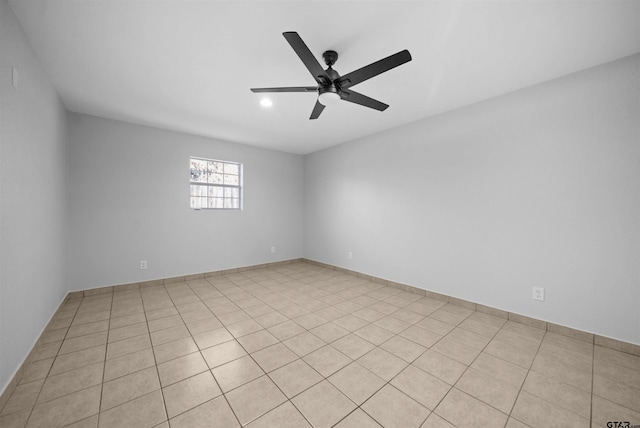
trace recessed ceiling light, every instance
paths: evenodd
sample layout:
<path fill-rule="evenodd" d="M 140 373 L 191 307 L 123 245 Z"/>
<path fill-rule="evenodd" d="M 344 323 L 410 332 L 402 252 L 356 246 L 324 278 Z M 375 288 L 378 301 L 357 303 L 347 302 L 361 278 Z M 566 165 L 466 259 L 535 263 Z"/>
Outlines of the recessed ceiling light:
<path fill-rule="evenodd" d="M 260 102 L 260 103 L 262 106 L 267 108 L 272 106 L 273 105 L 272 101 L 268 98 L 262 98 Z"/>

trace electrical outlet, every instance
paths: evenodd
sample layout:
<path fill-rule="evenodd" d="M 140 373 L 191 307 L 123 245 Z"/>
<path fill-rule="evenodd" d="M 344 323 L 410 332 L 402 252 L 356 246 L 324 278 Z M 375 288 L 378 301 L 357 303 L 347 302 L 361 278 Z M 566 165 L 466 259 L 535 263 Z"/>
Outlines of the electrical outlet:
<path fill-rule="evenodd" d="M 545 291 L 544 288 L 538 287 L 533 287 L 533 292 L 532 297 L 534 300 L 543 301 L 545 300 L 544 293 L 545 295 Z"/>
<path fill-rule="evenodd" d="M 143 270 L 147 269 L 147 260 L 140 260 L 140 265 L 139 265 L 141 270 Z"/>
<path fill-rule="evenodd" d="M 272 246 L 270 251 L 272 254 L 276 253 L 276 247 L 274 246 Z"/>
<path fill-rule="evenodd" d="M 353 259 L 353 254 L 350 250 L 347 255 L 347 257 L 349 260 Z"/>

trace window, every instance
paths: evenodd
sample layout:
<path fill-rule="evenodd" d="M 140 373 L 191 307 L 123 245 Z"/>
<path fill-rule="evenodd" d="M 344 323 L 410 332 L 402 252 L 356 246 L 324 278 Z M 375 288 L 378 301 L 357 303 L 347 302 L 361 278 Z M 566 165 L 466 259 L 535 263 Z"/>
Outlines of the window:
<path fill-rule="evenodd" d="M 242 164 L 233 162 L 192 157 L 190 159 L 190 207 L 193 209 L 233 209 L 238 210 L 242 209 Z"/>

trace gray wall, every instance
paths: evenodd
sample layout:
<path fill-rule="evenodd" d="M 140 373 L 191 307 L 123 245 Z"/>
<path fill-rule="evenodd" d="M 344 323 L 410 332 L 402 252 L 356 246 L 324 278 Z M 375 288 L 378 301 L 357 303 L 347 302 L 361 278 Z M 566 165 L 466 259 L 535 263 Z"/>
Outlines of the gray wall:
<path fill-rule="evenodd" d="M 303 160 L 301 156 L 220 141 L 84 115 L 70 114 L 71 140 L 69 161 L 70 221 L 70 290 L 76 290 L 219 270 L 302 257 L 303 185 Z M 244 207 L 243 211 L 193 210 L 189 208 L 189 156 L 194 156 L 240 162 L 244 164 Z M 148 260 L 148 270 L 139 270 L 139 260 Z M 276 246 L 276 254 L 269 252 L 272 246 Z"/>
<path fill-rule="evenodd" d="M 66 274 L 67 198 L 65 187 L 65 172 L 67 131 L 66 112 L 35 55 L 13 12 L 4 0 L 0 0 L 0 269 L 0 392 L 4 389 L 34 344 L 67 292 Z M 12 66 L 18 70 L 18 88 L 12 87 Z"/>
<path fill-rule="evenodd" d="M 305 257 L 540 319 L 640 344 L 640 129 L 640 54 L 584 71 L 370 137 L 305 156 Z M 546 288 L 546 302 L 531 300 L 533 285 Z"/>

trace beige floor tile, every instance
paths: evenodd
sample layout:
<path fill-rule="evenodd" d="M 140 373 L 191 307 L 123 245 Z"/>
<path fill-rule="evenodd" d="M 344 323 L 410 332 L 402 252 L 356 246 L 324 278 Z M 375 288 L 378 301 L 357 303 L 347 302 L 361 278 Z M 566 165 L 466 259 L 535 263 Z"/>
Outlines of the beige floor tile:
<path fill-rule="evenodd" d="M 82 313 L 78 312 L 78 313 L 71 324 L 73 326 L 79 325 L 81 324 L 94 322 L 109 319 L 111 315 L 111 310 L 102 310 L 93 312 L 91 311 L 87 311 Z"/>
<path fill-rule="evenodd" d="M 412 341 L 426 348 L 429 348 L 439 341 L 443 337 L 441 334 L 430 331 L 414 325 L 401 332 L 400 335 L 402 337 Z"/>
<path fill-rule="evenodd" d="M 310 366 L 301 359 L 298 359 L 270 373 L 269 376 L 289 398 L 293 397 L 324 379 Z"/>
<path fill-rule="evenodd" d="M 222 365 L 246 355 L 248 354 L 243 347 L 235 340 L 230 340 L 232 341 L 225 342 L 215 346 L 210 347 L 202 351 L 202 355 L 210 368 L 214 368 L 218 366 Z"/>
<path fill-rule="evenodd" d="M 186 321 L 187 327 L 193 336 L 223 327 L 223 325 L 215 316 L 211 316 L 206 318 L 195 321 Z"/>
<path fill-rule="evenodd" d="M 423 353 L 426 351 L 426 348 L 399 335 L 392 338 L 380 345 L 381 348 L 391 353 L 407 362 L 412 362 Z"/>
<path fill-rule="evenodd" d="M 360 364 L 372 372 L 386 381 L 390 381 L 395 376 L 403 370 L 408 364 L 407 362 L 380 348 L 376 348 L 361 357 L 357 360 Z"/>
<path fill-rule="evenodd" d="M 177 416 L 169 421 L 172 428 L 231 428 L 240 427 L 240 425 L 228 404 L 226 400 L 222 395 L 218 397 Z"/>
<path fill-rule="evenodd" d="M 117 328 L 139 323 L 146 321 L 145 313 L 141 312 L 129 315 L 117 317 L 113 317 L 109 321 L 109 328 Z"/>
<path fill-rule="evenodd" d="M 593 395 L 592 416 L 592 427 L 606 427 L 608 422 L 615 421 L 627 421 L 631 424 L 637 424 L 637 421 L 640 421 L 640 413 L 619 405 L 603 398 Z"/>
<path fill-rule="evenodd" d="M 274 326 L 282 323 L 289 320 L 288 318 L 276 311 L 274 311 L 269 313 L 261 315 L 254 317 L 255 321 L 259 323 L 263 328 L 267 329 Z"/>
<path fill-rule="evenodd" d="M 317 428 L 331 427 L 356 408 L 355 404 L 350 400 L 335 387 L 325 380 L 308 389 L 292 399 L 293 403 L 313 426 Z"/>
<path fill-rule="evenodd" d="M 257 331 L 263 329 L 262 326 L 252 319 L 247 320 L 243 321 L 233 324 L 227 326 L 227 328 L 232 335 L 236 338 L 240 338 L 241 337 Z"/>
<path fill-rule="evenodd" d="M 290 402 L 286 402 L 255 420 L 246 426 L 249 428 L 311 428 L 311 426 L 297 409 Z"/>
<path fill-rule="evenodd" d="M 170 301 L 167 307 L 160 308 L 147 310 L 145 305 L 145 315 L 147 320 L 150 321 L 161 318 L 179 314 Z"/>
<path fill-rule="evenodd" d="M 193 353 L 157 365 L 157 368 L 162 386 L 165 387 L 188 377 L 190 377 L 208 370 L 208 366 L 200 353 Z"/>
<path fill-rule="evenodd" d="M 97 385 L 84 390 L 78 391 L 44 403 L 35 406 L 30 417 L 26 427 L 33 428 L 39 427 L 46 428 L 61 427 L 89 417 L 98 413 L 100 401 L 101 386 Z"/>
<path fill-rule="evenodd" d="M 155 367 L 156 363 L 153 350 L 149 349 L 146 349 L 106 361 L 104 369 L 104 377 L 103 382 L 107 382 L 109 381 L 149 367 Z"/>
<path fill-rule="evenodd" d="M 638 387 L 633 387 L 621 382 L 617 382 L 606 377 L 598 375 L 595 375 L 593 381 L 593 394 L 638 412 L 640 412 L 640 385 L 635 385 Z M 585 393 L 588 397 L 590 395 Z"/>
<path fill-rule="evenodd" d="M 307 330 L 310 330 L 314 328 L 327 323 L 327 320 L 313 313 L 310 313 L 291 319 L 295 322 Z"/>
<path fill-rule="evenodd" d="M 348 314 L 334 320 L 333 322 L 343 328 L 351 332 L 359 329 L 369 324 L 369 322 L 352 314 Z"/>
<path fill-rule="evenodd" d="M 519 389 L 524 382 L 527 374 L 527 370 L 517 365 L 500 359 L 489 354 L 482 352 L 471 365 L 472 368 Z"/>
<path fill-rule="evenodd" d="M 456 427 L 479 426 L 490 428 L 496 427 L 504 427 L 507 420 L 507 415 L 484 403 L 454 388 L 453 388 L 435 410 L 435 413 L 451 423 Z"/>
<path fill-rule="evenodd" d="M 218 314 L 217 317 L 222 324 L 226 326 L 248 320 L 252 319 L 247 313 L 242 310 L 238 308 L 238 310 L 222 314 Z"/>
<path fill-rule="evenodd" d="M 371 307 L 366 307 L 359 310 L 352 312 L 353 315 L 366 321 L 372 323 L 382 318 L 384 318 L 385 314 L 370 308 Z"/>
<path fill-rule="evenodd" d="M 588 392 L 591 392 L 592 386 L 592 370 L 584 371 L 579 369 L 574 366 L 563 363 L 547 356 L 537 355 L 531 367 L 531 371 L 538 373 L 566 384 L 574 386 Z"/>
<path fill-rule="evenodd" d="M 340 370 L 327 379 L 344 394 L 359 406 L 385 385 L 385 381 L 358 363 L 353 362 Z"/>
<path fill-rule="evenodd" d="M 334 428 L 379 428 L 382 426 L 373 419 L 363 411 L 359 408 L 351 413 L 337 424 Z"/>
<path fill-rule="evenodd" d="M 4 428 L 24 428 L 32 410 L 30 406 L 29 408 L 19 411 L 11 413 L 6 415 L 0 416 L 0 425 Z"/>
<path fill-rule="evenodd" d="M 335 348 L 333 346 L 327 345 L 307 355 L 303 359 L 324 377 L 327 377 L 334 373 L 351 362 L 352 359 L 343 354 Z"/>
<path fill-rule="evenodd" d="M 332 322 L 329 322 L 314 328 L 310 330 L 313 334 L 317 336 L 321 339 L 326 343 L 330 343 L 345 336 L 345 335 L 349 334 L 349 331 L 343 328 Z"/>
<path fill-rule="evenodd" d="M 201 350 L 235 339 L 225 327 L 220 328 L 195 335 L 193 338 L 196 343 Z"/>
<path fill-rule="evenodd" d="M 34 381 L 45 378 L 49 373 L 53 364 L 55 357 L 51 357 L 46 359 L 34 361 L 28 366 L 19 382 L 20 384 L 33 382 Z"/>
<path fill-rule="evenodd" d="M 30 409 L 33 407 L 44 384 L 45 379 L 40 379 L 33 382 L 22 384 L 16 387 L 6 403 L 1 410 L 0 415 L 5 415 L 25 409 Z"/>
<path fill-rule="evenodd" d="M 43 403 L 77 391 L 83 390 L 92 386 L 98 385 L 102 383 L 104 363 L 100 362 L 77 369 L 69 371 L 56 375 L 48 377 L 44 383 L 38 399 L 38 403 Z"/>
<path fill-rule="evenodd" d="M 161 318 L 149 321 L 148 326 L 149 332 L 153 332 L 173 327 L 184 325 L 184 323 L 181 316 L 176 314 L 171 316 Z"/>
<path fill-rule="evenodd" d="M 391 385 L 387 385 L 378 392 L 366 402 L 362 405 L 362 409 L 381 425 L 390 428 L 400 428 L 419 427 L 426 419 L 430 413 L 430 411 Z"/>
<path fill-rule="evenodd" d="M 356 359 L 359 358 L 376 347 L 373 344 L 352 333 L 332 343 L 332 346 L 352 359 Z"/>
<path fill-rule="evenodd" d="M 537 353 L 537 345 L 528 345 L 521 343 L 516 343 L 500 340 L 497 337 L 491 341 L 483 351 L 500 359 L 511 362 L 527 369 L 530 368 Z"/>
<path fill-rule="evenodd" d="M 534 372 L 530 372 L 524 384 L 522 390 L 552 403 L 557 406 L 575 413 L 578 415 L 588 419 L 591 413 L 591 394 L 573 386 L 558 381 L 558 380 L 544 376 Z"/>
<path fill-rule="evenodd" d="M 317 315 L 329 321 L 334 321 L 346 315 L 347 314 L 343 311 L 333 306 L 330 306 L 315 312 Z"/>
<path fill-rule="evenodd" d="M 156 426 L 166 420 L 166 414 L 162 394 L 159 390 L 127 402 L 104 412 L 100 413 L 99 424 L 99 428 L 123 428 L 138 427 L 143 428 Z"/>
<path fill-rule="evenodd" d="M 242 337 L 237 340 L 247 352 L 251 353 L 255 352 L 279 342 L 279 340 L 274 336 L 266 330 L 260 330 Z"/>
<path fill-rule="evenodd" d="M 49 375 L 56 375 L 61 373 L 104 361 L 107 347 L 103 345 L 93 347 L 71 353 L 57 356 L 51 367 Z"/>
<path fill-rule="evenodd" d="M 504 428 L 531 428 L 527 425 L 514 418 L 509 418 L 506 425 L 505 424 Z"/>
<path fill-rule="evenodd" d="M 412 365 L 409 365 L 389 383 L 430 410 L 434 410 L 440 402 L 451 388 L 449 384 L 435 377 Z"/>
<path fill-rule="evenodd" d="M 392 313 L 389 317 L 401 320 L 412 325 L 418 322 L 424 318 L 424 316 L 415 312 L 409 310 L 404 308 Z"/>
<path fill-rule="evenodd" d="M 413 362 L 414 365 L 430 374 L 435 376 L 451 385 L 455 384 L 462 374 L 466 369 L 466 366 L 450 358 L 436 352 L 428 350 L 425 353 Z"/>
<path fill-rule="evenodd" d="M 443 308 L 436 311 L 429 315 L 429 319 L 430 318 L 440 321 L 453 326 L 457 326 L 469 316 L 467 315 L 461 314 L 448 311 Z"/>
<path fill-rule="evenodd" d="M 304 328 L 293 322 L 294 321 L 287 321 L 268 328 L 268 331 L 280 340 L 283 341 L 305 332 Z"/>
<path fill-rule="evenodd" d="M 299 357 L 286 346 L 280 342 L 276 344 L 260 350 L 252 354 L 253 359 L 257 362 L 264 371 L 268 373 L 297 359 Z"/>
<path fill-rule="evenodd" d="M 163 389 L 163 394 L 168 417 L 172 418 L 182 413 L 208 401 L 222 394 L 211 372 L 207 371 L 173 384 Z"/>
<path fill-rule="evenodd" d="M 300 357 L 302 357 L 324 346 L 325 346 L 325 342 L 318 338 L 318 337 L 307 331 L 298 335 L 283 341 L 284 344 Z"/>
<path fill-rule="evenodd" d="M 435 413 L 431 413 L 430 415 L 424 423 L 420 428 L 457 428 L 439 416 Z"/>
<path fill-rule="evenodd" d="M 286 398 L 268 376 L 262 376 L 226 394 L 226 396 L 233 410 L 241 424 L 245 425 L 277 407 L 286 401 Z"/>
<path fill-rule="evenodd" d="M 418 322 L 414 325 L 416 326 L 440 335 L 442 336 L 447 334 L 456 327 L 440 320 L 435 319 L 430 316 Z"/>
<path fill-rule="evenodd" d="M 100 345 L 103 345 L 107 343 L 107 331 L 103 331 L 101 332 L 84 335 L 82 336 L 64 340 L 61 347 L 60 346 L 59 354 L 66 354 Z"/>
<path fill-rule="evenodd" d="M 395 334 L 398 334 L 411 326 L 411 323 L 406 322 L 391 316 L 387 316 L 374 322 L 374 325 L 381 327 Z"/>
<path fill-rule="evenodd" d="M 150 333 L 151 340 L 154 346 L 156 346 L 176 340 L 190 336 L 190 333 L 184 324 L 172 327 Z"/>
<path fill-rule="evenodd" d="M 108 341 L 109 343 L 134 337 L 146 334 L 149 332 L 146 321 L 142 323 L 140 323 L 114 329 L 110 329 L 109 332 Z"/>
<path fill-rule="evenodd" d="M 499 330 L 501 327 L 488 324 L 470 318 L 466 318 L 461 324 L 460 322 L 459 328 L 469 331 L 482 336 L 491 340 Z"/>
<path fill-rule="evenodd" d="M 102 412 L 139 397 L 143 396 L 160 389 L 160 384 L 156 368 L 151 367 L 116 379 L 103 384 L 101 407 Z"/>
<path fill-rule="evenodd" d="M 447 335 L 430 348 L 437 352 L 468 366 L 472 363 L 474 359 L 478 356 L 482 349 L 470 346 L 463 342 Z"/>
<path fill-rule="evenodd" d="M 65 338 L 73 338 L 83 336 L 89 334 L 105 331 L 109 329 L 109 319 L 95 322 L 77 325 L 69 328 Z"/>
<path fill-rule="evenodd" d="M 599 346 L 595 346 L 594 349 L 595 362 L 608 362 L 637 371 L 640 371 L 640 356 L 630 354 Z"/>
<path fill-rule="evenodd" d="M 572 428 L 587 428 L 591 425 L 589 419 L 583 418 L 574 413 L 556 406 L 542 399 L 530 394 L 523 390 L 519 395 L 511 415 L 515 419 L 533 427 L 539 427 L 560 426 Z"/>
<path fill-rule="evenodd" d="M 221 388 L 225 393 L 263 375 L 264 373 L 261 368 L 257 365 L 251 357 L 247 355 L 223 365 L 217 367 L 211 370 Z"/>
<path fill-rule="evenodd" d="M 520 388 L 504 382 L 482 372 L 469 368 L 458 381 L 455 387 L 473 397 L 474 397 L 506 414 L 510 413 L 519 392 Z"/>
<path fill-rule="evenodd" d="M 156 361 L 158 364 L 180 357 L 199 351 L 199 349 L 192 337 L 186 337 L 184 338 L 162 344 L 154 347 L 153 351 Z"/>
<path fill-rule="evenodd" d="M 110 359 L 115 358 L 144 349 L 151 348 L 151 340 L 148 334 L 116 342 L 109 343 L 106 348 L 106 359 Z"/>
<path fill-rule="evenodd" d="M 411 408 L 419 409 L 416 426 L 435 428 L 474 426 L 498 426 L 510 428 L 561 426 L 603 426 L 614 420 L 640 421 L 640 357 L 594 344 L 592 335 L 578 335 L 553 324 L 548 332 L 523 317 L 503 318 L 455 304 L 390 287 L 345 273 L 302 262 L 208 277 L 177 278 L 171 284 L 112 290 L 66 300 L 43 332 L 18 385 L 0 410 L 0 426 L 7 427 L 30 425 L 84 428 L 100 426 L 147 426 L 156 428 L 240 425 L 225 396 L 257 394 L 249 389 L 260 379 L 280 397 L 272 406 L 246 398 L 244 422 L 252 418 L 251 427 L 328 425 L 349 426 L 410 425 Z M 388 409 L 396 398 L 407 406 Z M 165 402 L 172 420 L 168 422 Z"/>
<path fill-rule="evenodd" d="M 539 348 L 537 355 L 547 356 L 551 358 L 584 371 L 588 371 L 593 367 L 592 353 L 586 354 L 579 352 L 577 352 L 554 345 L 544 341 Z"/>
<path fill-rule="evenodd" d="M 353 332 L 360 337 L 378 346 L 393 337 L 394 333 L 390 332 L 390 331 L 378 326 L 373 324 L 368 325 Z"/>
<path fill-rule="evenodd" d="M 612 381 L 631 387 L 637 387 L 640 383 L 640 366 L 638 369 L 626 367 L 626 366 L 618 364 L 612 361 L 597 359 L 594 363 L 593 371 L 594 375 L 601 376 Z"/>
<path fill-rule="evenodd" d="M 489 342 L 491 339 L 476 333 L 467 330 L 463 328 L 457 327 L 448 334 L 447 338 L 455 340 L 466 345 L 475 350 L 482 350 Z"/>

